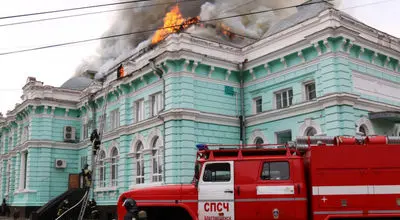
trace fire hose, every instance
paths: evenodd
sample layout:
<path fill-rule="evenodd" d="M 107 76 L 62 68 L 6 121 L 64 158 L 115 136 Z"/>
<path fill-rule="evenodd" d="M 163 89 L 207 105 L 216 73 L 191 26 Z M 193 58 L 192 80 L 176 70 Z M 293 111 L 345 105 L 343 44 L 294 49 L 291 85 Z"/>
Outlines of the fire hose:
<path fill-rule="evenodd" d="M 89 189 L 84 195 L 81 200 L 72 207 L 70 208 L 59 216 L 60 217 L 58 217 L 54 220 L 58 220 L 64 215 L 68 212 L 73 209 L 83 201 L 86 197 L 87 195 L 88 197 Z"/>

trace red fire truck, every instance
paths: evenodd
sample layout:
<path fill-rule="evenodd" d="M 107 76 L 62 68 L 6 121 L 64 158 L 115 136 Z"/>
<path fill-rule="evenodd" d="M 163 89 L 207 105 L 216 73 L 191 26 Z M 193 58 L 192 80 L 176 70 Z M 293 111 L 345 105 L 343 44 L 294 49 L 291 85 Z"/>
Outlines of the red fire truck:
<path fill-rule="evenodd" d="M 280 145 L 253 145 L 226 147 L 212 150 L 215 146 L 201 144 L 197 145 L 198 149 L 193 182 L 189 184 L 177 184 L 135 189 L 122 193 L 118 201 L 118 218 L 122 220 L 126 212 L 122 205 L 125 198 L 133 198 L 137 203 L 138 209 L 146 211 L 148 219 L 211 220 L 264 220 L 275 219 L 292 220 L 361 219 L 400 219 L 400 137 L 369 136 L 367 137 L 298 137 L 296 142 Z"/>

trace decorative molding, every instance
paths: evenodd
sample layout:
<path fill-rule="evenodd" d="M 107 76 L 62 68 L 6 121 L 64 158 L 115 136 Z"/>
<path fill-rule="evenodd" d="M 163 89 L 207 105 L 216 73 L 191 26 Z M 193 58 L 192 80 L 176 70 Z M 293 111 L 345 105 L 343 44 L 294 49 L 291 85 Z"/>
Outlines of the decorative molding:
<path fill-rule="evenodd" d="M 152 145 L 155 138 L 158 137 L 162 144 L 162 146 L 166 146 L 164 144 L 163 136 L 160 130 L 161 129 L 155 128 L 153 128 L 150 132 L 147 137 L 148 148 L 145 149 L 150 150 L 152 150 Z"/>
<path fill-rule="evenodd" d="M 269 142 L 265 135 L 264 134 L 261 130 L 262 129 L 254 129 L 252 132 L 250 137 L 249 140 L 248 144 L 255 144 L 255 140 L 258 138 L 262 138 L 264 143 L 265 144 L 269 144 Z"/>
<path fill-rule="evenodd" d="M 314 128 L 316 131 L 317 132 L 316 135 L 320 135 L 323 134 L 322 130 L 319 124 L 312 120 L 313 119 L 308 118 L 306 119 L 305 119 L 303 123 L 300 125 L 299 130 L 299 136 L 305 136 L 309 128 Z"/>
<path fill-rule="evenodd" d="M 296 116 L 322 110 L 329 107 L 340 105 L 349 105 L 354 107 L 354 108 L 367 110 L 368 111 L 383 111 L 387 110 L 398 111 L 400 110 L 400 106 L 396 106 L 378 102 L 376 102 L 361 98 L 357 95 L 352 94 L 348 93 L 335 93 L 319 97 L 313 101 L 299 103 L 283 109 L 275 109 L 268 111 L 255 115 L 247 117 L 246 126 L 252 126 L 268 122 Z"/>
<path fill-rule="evenodd" d="M 361 118 L 357 120 L 355 124 L 356 126 L 356 133 L 359 132 L 359 128 L 363 125 L 366 130 L 367 135 L 374 135 L 375 133 L 373 126 L 370 120 L 366 117 L 361 117 Z"/>

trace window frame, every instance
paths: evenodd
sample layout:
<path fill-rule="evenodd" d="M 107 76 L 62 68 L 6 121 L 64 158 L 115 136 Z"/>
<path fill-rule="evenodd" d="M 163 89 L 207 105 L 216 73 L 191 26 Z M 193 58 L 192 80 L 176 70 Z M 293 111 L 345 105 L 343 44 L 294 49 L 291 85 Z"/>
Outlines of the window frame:
<path fill-rule="evenodd" d="M 284 109 L 289 107 L 293 105 L 293 97 L 294 99 L 293 88 L 291 87 L 289 88 L 284 89 L 274 92 L 274 101 L 275 109 Z M 286 96 L 287 105 L 288 106 L 284 107 L 284 100 L 283 95 L 284 93 L 288 94 Z M 279 95 L 280 105 L 278 105 L 278 104 L 278 97 Z M 289 91 L 291 91 L 291 95 L 290 97 Z"/>
<path fill-rule="evenodd" d="M 141 141 L 137 143 L 135 148 L 136 152 L 136 157 L 135 155 L 136 163 L 135 183 L 136 185 L 140 184 L 144 184 L 145 180 L 144 167 L 144 145 Z M 139 167 L 140 169 L 137 168 Z M 140 146 L 142 147 L 139 147 Z"/>
<path fill-rule="evenodd" d="M 150 116 L 153 117 L 157 115 L 163 108 L 163 101 L 164 103 L 162 92 L 158 92 L 151 95 L 150 96 Z"/>
<path fill-rule="evenodd" d="M 305 99 L 305 101 L 312 101 L 316 100 L 317 96 L 316 91 L 316 84 L 314 80 L 310 81 L 308 81 L 304 83 Z M 314 98 L 311 99 L 310 97 L 310 93 L 309 88 L 310 85 L 314 85 Z"/>
<path fill-rule="evenodd" d="M 278 161 L 264 161 L 262 162 L 260 172 L 259 177 L 261 181 L 286 181 L 291 180 L 291 173 L 290 162 L 288 161 L 276 160 Z M 287 172 L 288 176 L 287 179 L 268 179 L 264 179 L 263 176 L 264 168 L 265 164 L 268 164 L 269 170 L 269 174 L 270 178 L 271 178 L 271 163 L 286 163 L 287 165 Z"/>
<path fill-rule="evenodd" d="M 263 112 L 262 103 L 263 105 L 262 100 L 262 96 L 258 96 L 258 97 L 253 98 L 253 112 L 254 114 L 258 114 Z M 261 103 L 257 104 L 257 102 L 258 102 L 261 101 Z"/>
<path fill-rule="evenodd" d="M 106 187 L 106 152 L 103 150 L 101 150 L 99 154 L 98 169 L 98 188 L 102 188 Z M 104 157 L 101 156 L 105 155 L 104 156 Z"/>
<path fill-rule="evenodd" d="M 111 161 L 110 167 L 111 169 L 110 168 L 111 175 L 110 173 L 111 186 L 114 187 L 118 186 L 118 171 L 119 151 L 117 147 L 113 147 L 111 151 L 110 157 Z M 116 152 L 115 156 L 114 153 L 114 152 Z"/>
<path fill-rule="evenodd" d="M 110 112 L 110 128 L 109 130 L 111 131 L 118 128 L 120 125 L 120 113 L 119 108 L 115 109 Z"/>
<path fill-rule="evenodd" d="M 134 107 L 135 113 L 135 122 L 139 122 L 145 120 L 145 103 L 143 97 L 142 99 L 136 100 L 135 103 L 135 109 Z"/>
<path fill-rule="evenodd" d="M 231 163 L 227 162 L 222 162 L 216 162 L 206 163 L 202 166 L 204 166 L 202 173 L 201 179 L 202 183 L 212 184 L 213 183 L 220 183 L 218 184 L 224 183 L 228 183 L 232 182 L 234 178 L 232 174 L 235 171 L 232 168 Z M 229 180 L 215 181 L 211 181 L 205 180 L 206 175 L 205 174 L 207 170 L 207 166 L 211 166 L 222 165 L 220 164 L 224 164 L 228 165 L 229 169 Z M 215 176 L 217 176 L 216 174 Z"/>
<path fill-rule="evenodd" d="M 161 142 L 160 138 L 158 135 L 153 141 L 152 145 L 151 154 L 151 164 L 152 172 L 151 174 L 152 178 L 152 182 L 162 182 L 163 180 L 164 165 L 163 154 L 164 146 L 161 145 L 163 144 L 158 145 L 157 143 Z M 155 168 L 155 163 L 156 165 L 156 171 Z"/>

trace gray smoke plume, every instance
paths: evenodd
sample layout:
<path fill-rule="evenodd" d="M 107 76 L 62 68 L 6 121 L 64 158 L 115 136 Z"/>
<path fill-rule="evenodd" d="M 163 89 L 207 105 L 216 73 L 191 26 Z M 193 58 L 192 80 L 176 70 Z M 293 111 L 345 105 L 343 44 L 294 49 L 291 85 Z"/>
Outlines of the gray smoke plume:
<path fill-rule="evenodd" d="M 302 4 L 306 0 L 203 0 L 178 3 L 183 17 L 194 17 L 198 15 L 202 21 L 212 19 L 228 16 L 264 10 L 273 9 Z M 133 52 L 151 44 L 151 37 L 154 33 L 153 31 L 129 36 L 103 40 L 101 42 L 96 55 L 85 59 L 76 69 L 76 75 L 80 75 L 87 70 L 93 70 L 98 71 L 96 78 L 101 77 L 104 72 Z M 137 8 L 122 11 L 116 18 L 114 24 L 103 34 L 106 36 L 127 33 L 144 30 L 149 30 L 163 26 L 163 18 L 172 6 L 176 4 L 173 0 L 154 0 L 151 4 L 158 4 L 157 6 L 147 7 L 139 7 L 145 6 L 149 3 L 143 3 L 137 4 Z M 253 38 L 258 38 L 264 35 L 270 27 L 280 20 L 296 12 L 296 8 L 274 11 L 266 13 L 237 17 L 220 21 L 210 22 L 217 27 L 229 27 L 229 31 Z M 220 39 L 223 37 L 216 34 L 216 28 L 205 28 L 191 27 L 186 31 L 196 35 L 211 38 L 216 38 Z M 340 0 L 330 1 L 336 5 L 340 4 Z"/>

